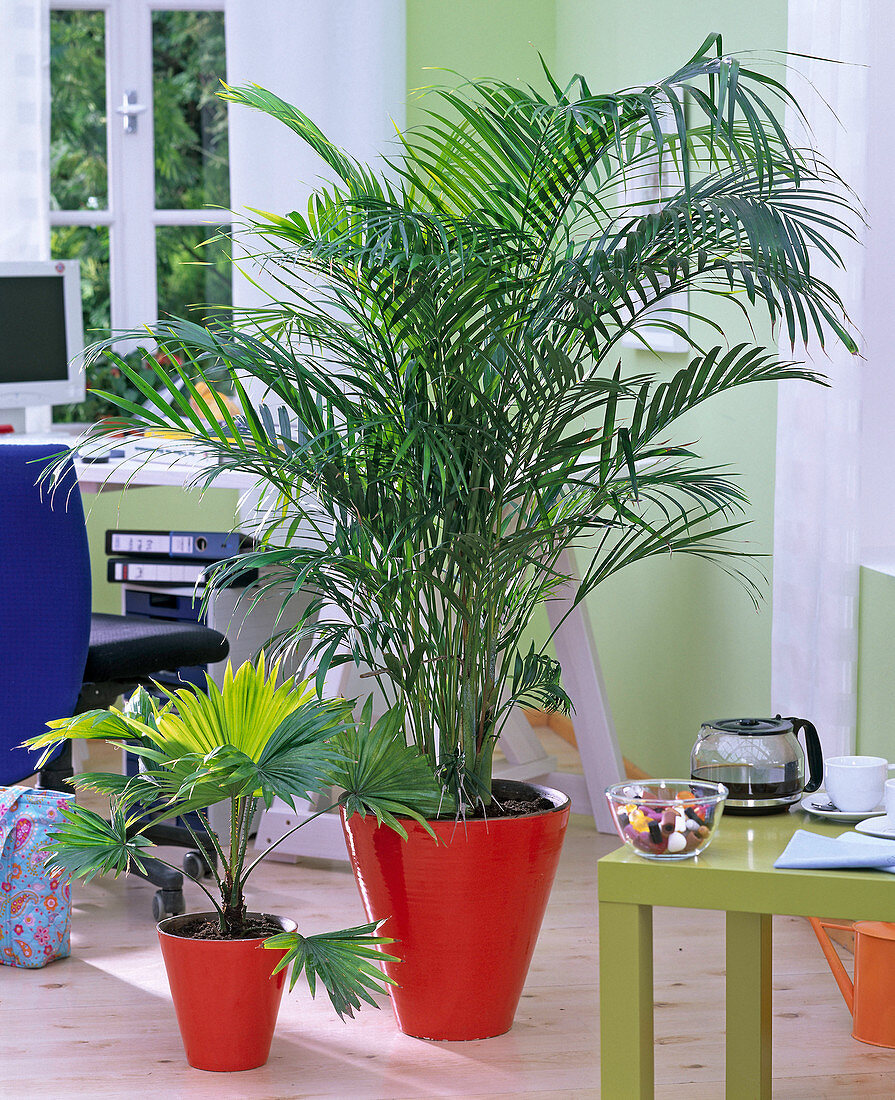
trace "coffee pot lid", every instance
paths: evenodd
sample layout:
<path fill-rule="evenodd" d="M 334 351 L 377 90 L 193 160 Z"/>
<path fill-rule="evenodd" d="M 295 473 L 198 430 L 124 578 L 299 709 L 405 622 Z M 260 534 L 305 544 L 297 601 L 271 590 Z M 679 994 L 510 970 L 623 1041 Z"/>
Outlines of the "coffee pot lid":
<path fill-rule="evenodd" d="M 721 720 L 705 723 L 703 728 L 710 728 L 721 731 L 746 736 L 780 735 L 792 732 L 792 722 L 779 718 L 736 718 Z"/>

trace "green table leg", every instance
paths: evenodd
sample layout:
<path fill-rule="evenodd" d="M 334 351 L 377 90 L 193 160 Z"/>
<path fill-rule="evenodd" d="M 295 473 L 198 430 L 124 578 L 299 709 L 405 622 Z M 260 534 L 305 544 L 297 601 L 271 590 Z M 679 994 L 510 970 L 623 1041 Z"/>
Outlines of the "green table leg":
<path fill-rule="evenodd" d="M 600 901 L 599 905 L 601 1070 L 602 1097 L 606 1100 L 652 1100 L 654 1095 L 652 906 Z"/>
<path fill-rule="evenodd" d="M 726 924 L 726 1100 L 770 1100 L 772 1073 L 772 915 L 728 911 Z"/>

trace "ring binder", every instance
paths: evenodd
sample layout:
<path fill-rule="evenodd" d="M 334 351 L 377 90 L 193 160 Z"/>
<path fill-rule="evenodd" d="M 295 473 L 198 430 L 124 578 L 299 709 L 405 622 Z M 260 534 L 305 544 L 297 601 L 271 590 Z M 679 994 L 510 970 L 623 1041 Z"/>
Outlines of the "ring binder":
<path fill-rule="evenodd" d="M 109 558 L 107 566 L 107 579 L 114 583 L 165 585 L 170 586 L 194 586 L 202 583 L 206 570 L 214 563 L 197 561 L 191 562 L 174 562 L 169 559 Z M 258 575 L 257 570 L 249 570 L 233 582 L 228 587 L 245 587 L 255 581 Z"/>
<path fill-rule="evenodd" d="M 107 554 L 121 554 L 207 561 L 218 561 L 235 555 L 251 547 L 253 543 L 250 537 L 238 532 L 168 531 L 144 530 L 122 530 L 112 529 L 106 531 L 105 549 Z"/>

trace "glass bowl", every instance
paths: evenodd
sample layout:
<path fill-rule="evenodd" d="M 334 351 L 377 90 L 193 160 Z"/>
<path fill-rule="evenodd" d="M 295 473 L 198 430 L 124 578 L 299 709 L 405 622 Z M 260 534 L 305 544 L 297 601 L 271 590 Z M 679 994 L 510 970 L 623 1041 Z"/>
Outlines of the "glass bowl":
<path fill-rule="evenodd" d="M 606 788 L 606 796 L 618 834 L 637 854 L 647 859 L 678 860 L 693 857 L 704 851 L 711 842 L 722 814 L 728 791 L 723 784 L 704 781 L 668 779 L 656 779 L 644 781 L 625 781 Z"/>

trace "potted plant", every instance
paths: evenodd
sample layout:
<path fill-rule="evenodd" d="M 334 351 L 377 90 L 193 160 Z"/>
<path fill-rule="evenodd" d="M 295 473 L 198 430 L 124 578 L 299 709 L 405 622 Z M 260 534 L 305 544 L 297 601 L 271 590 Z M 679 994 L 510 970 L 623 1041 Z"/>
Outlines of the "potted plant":
<path fill-rule="evenodd" d="M 152 331 L 177 367 L 155 369 L 156 385 L 131 370 L 144 404 L 118 400 L 134 427 L 176 428 L 212 451 L 200 482 L 232 469 L 256 474 L 275 500 L 259 528 L 257 550 L 217 567 L 210 583 L 226 584 L 242 571 L 263 566 L 267 580 L 315 593 L 310 609 L 279 645 L 309 644 L 321 678 L 340 661 L 357 661 L 404 717 L 406 735 L 428 762 L 442 792 L 438 847 L 413 822 L 408 845 L 393 844 L 372 818 L 345 814 L 349 848 L 370 919 L 390 916 L 386 930 L 402 941 L 402 961 L 386 967 L 401 985 L 390 990 L 401 1027 L 413 1034 L 445 1038 L 481 1037 L 509 1027 L 558 855 L 568 804 L 555 792 L 492 783 L 492 754 L 512 706 L 569 707 L 547 639 L 526 649 L 520 643 L 538 607 L 570 587 L 575 606 L 609 576 L 637 561 L 674 552 L 707 557 L 743 577 L 732 541 L 747 502 L 730 471 L 706 464 L 671 432 L 677 420 L 709 398 L 744 384 L 818 376 L 752 342 L 729 347 L 711 313 L 712 295 L 747 308 L 758 304 L 795 339 L 837 337 L 855 351 L 840 299 L 810 265 L 812 247 L 837 262 L 836 236 L 850 233 L 848 197 L 816 151 L 794 148 L 776 118 L 795 103 L 782 83 L 724 54 L 714 34 L 681 69 L 651 86 L 595 95 L 580 75 L 563 87 L 545 70 L 548 94 L 490 79 L 441 90 L 424 126 L 400 135 L 398 151 L 377 169 L 357 162 L 330 142 L 302 112 L 259 87 L 228 88 L 224 97 L 277 118 L 319 154 L 335 181 L 314 191 L 306 213 L 255 213 L 249 226 L 261 263 L 283 288 L 267 305 L 209 329 L 174 319 Z M 656 331 L 675 335 L 690 353 L 674 375 L 625 369 L 618 346 L 633 336 L 647 349 Z M 195 392 L 206 361 L 226 363 L 241 416 Z M 575 546 L 583 569 L 574 578 L 565 570 L 563 552 Z M 514 799 L 536 810 L 516 818 L 503 816 Z M 418 874 L 408 891 L 427 916 L 393 892 Z M 300 523 L 318 537 L 293 538 Z"/>
<path fill-rule="evenodd" d="M 28 744 L 51 751 L 61 738 L 99 738 L 138 756 L 142 766 L 135 776 L 98 772 L 80 774 L 70 781 L 76 788 L 108 795 L 112 810 L 108 820 L 82 805 L 72 805 L 48 837 L 52 866 L 88 880 L 98 873 L 118 874 L 142 865 L 153 845 L 143 833 L 155 823 L 180 815 L 202 852 L 213 846 L 206 865 L 216 892 L 195 875 L 187 875 L 208 895 L 211 911 L 168 917 L 157 928 L 188 1063 L 201 1070 L 246 1070 L 266 1063 L 288 968 L 291 964 L 290 990 L 303 970 L 313 995 L 319 980 L 340 1016 L 350 1016 L 392 980 L 380 973 L 378 947 L 394 940 L 375 935 L 379 922 L 328 933 L 302 936 L 291 919 L 248 911 L 244 889 L 251 873 L 288 833 L 253 858 L 248 847 L 254 811 L 260 796 L 269 807 L 273 798 L 304 798 L 340 782 L 345 800 L 358 798 L 364 785 L 364 804 L 389 822 L 395 809 L 410 821 L 417 811 L 399 800 L 415 770 L 412 750 L 395 737 L 394 716 L 387 716 L 371 728 L 368 710 L 363 743 L 376 747 L 376 765 L 368 766 L 353 749 L 358 735 L 344 701 L 319 701 L 312 686 L 287 679 L 277 687 L 278 663 L 267 671 L 263 653 L 256 664 L 244 663 L 234 675 L 229 663 L 220 688 L 209 677 L 206 694 L 187 688 L 172 691 L 162 706 L 141 687 L 122 710 L 93 711 L 50 723 L 51 729 Z M 230 835 L 219 839 L 209 825 L 206 808 L 224 799 L 230 802 Z"/>

